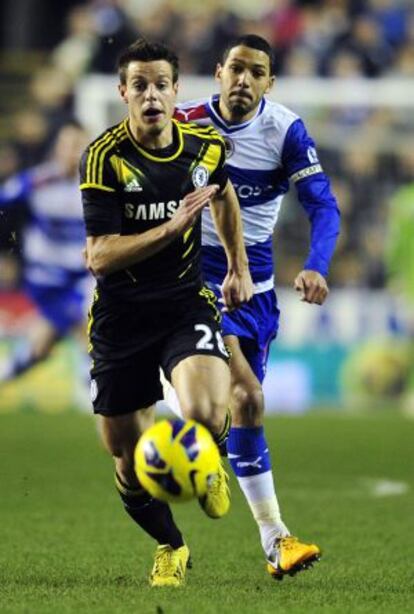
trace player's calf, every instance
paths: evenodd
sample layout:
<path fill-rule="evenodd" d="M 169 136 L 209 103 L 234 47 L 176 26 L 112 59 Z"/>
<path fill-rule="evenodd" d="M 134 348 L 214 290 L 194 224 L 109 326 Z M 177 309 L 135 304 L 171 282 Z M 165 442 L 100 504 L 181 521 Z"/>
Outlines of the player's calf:
<path fill-rule="evenodd" d="M 259 528 L 262 546 L 266 555 L 272 551 L 275 540 L 289 535 L 289 531 L 283 523 L 274 484 L 270 454 L 263 427 L 254 428 L 238 427 L 231 427 L 227 446 L 229 461 Z"/>
<path fill-rule="evenodd" d="M 116 487 L 126 512 L 137 525 L 161 545 L 167 545 L 173 550 L 178 550 L 184 546 L 184 541 L 181 533 L 175 523 L 169 505 L 151 497 L 142 487 L 136 476 L 134 466 L 134 452 L 136 444 L 141 434 L 152 419 L 151 407 L 137 412 L 113 416 L 102 416 L 101 426 L 103 443 L 114 459 L 116 469 L 115 478 Z"/>
<path fill-rule="evenodd" d="M 175 523 L 169 505 L 151 497 L 140 485 L 137 487 L 132 487 L 127 484 L 120 478 L 118 474 L 115 474 L 115 484 L 125 509 L 132 520 L 161 545 L 168 545 L 174 550 L 180 548 L 184 545 L 183 537 Z"/>

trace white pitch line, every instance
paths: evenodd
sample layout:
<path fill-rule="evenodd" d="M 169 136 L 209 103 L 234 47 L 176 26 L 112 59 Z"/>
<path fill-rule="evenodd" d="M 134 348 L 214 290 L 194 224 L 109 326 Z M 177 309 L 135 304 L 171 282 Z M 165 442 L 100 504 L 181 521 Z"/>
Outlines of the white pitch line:
<path fill-rule="evenodd" d="M 398 496 L 405 494 L 409 491 L 410 487 L 408 483 L 399 481 L 395 481 L 384 478 L 380 479 L 368 479 L 364 480 L 366 488 L 371 496 L 379 498 L 381 497 Z"/>

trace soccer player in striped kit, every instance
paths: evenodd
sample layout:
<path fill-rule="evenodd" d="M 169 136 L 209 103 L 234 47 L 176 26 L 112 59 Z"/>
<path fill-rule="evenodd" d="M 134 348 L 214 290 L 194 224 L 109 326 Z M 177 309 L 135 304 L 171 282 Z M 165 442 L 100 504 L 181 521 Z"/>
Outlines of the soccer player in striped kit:
<path fill-rule="evenodd" d="M 326 278 L 339 230 L 340 214 L 327 177 L 320 164 L 314 143 L 301 119 L 290 109 L 265 99 L 275 80 L 272 50 L 264 39 L 255 35 L 247 35 L 238 39 L 228 48 L 216 70 L 216 78 L 220 85 L 220 93 L 209 98 L 179 105 L 175 114 L 179 120 L 214 127 L 224 137 L 227 147 L 227 170 L 238 195 L 243 220 L 245 244 L 255 291 L 253 299 L 235 311 L 223 314 L 222 328 L 225 341 L 231 352 L 232 391 L 231 408 L 233 423 L 227 444 L 227 453 L 232 467 L 258 525 L 269 574 L 278 579 L 306 568 L 321 556 L 319 546 L 303 543 L 292 536 L 282 519 L 274 484 L 270 455 L 263 427 L 264 401 L 261 385 L 265 375 L 270 343 L 277 336 L 279 313 L 274 286 L 272 237 L 283 197 L 289 188 L 289 182 L 295 184 L 298 198 L 310 221 L 310 249 L 303 268 L 293 282 L 303 302 L 322 305 L 329 292 Z M 225 272 L 225 254 L 213 227 L 210 211 L 203 211 L 203 272 L 208 286 L 219 295 Z M 166 395 L 167 402 L 178 410 L 171 388 Z"/>
<path fill-rule="evenodd" d="M 82 252 L 86 239 L 78 177 L 79 158 L 88 140 L 88 134 L 76 120 L 69 120 L 57 132 L 51 155 L 46 161 L 32 168 L 23 171 L 7 180 L 0 188 L 0 210 L 6 214 L 11 207 L 23 206 L 26 214 L 25 223 L 22 233 L 23 289 L 36 307 L 38 312 L 36 320 L 24 339 L 19 342 L 0 368 L 0 383 L 13 379 L 48 357 L 56 343 L 70 333 L 75 332 L 84 344 L 85 364 L 81 364 L 80 375 L 85 387 L 88 379 L 88 360 L 86 350 L 86 320 L 88 303 L 91 296 L 92 278 L 86 268 Z"/>

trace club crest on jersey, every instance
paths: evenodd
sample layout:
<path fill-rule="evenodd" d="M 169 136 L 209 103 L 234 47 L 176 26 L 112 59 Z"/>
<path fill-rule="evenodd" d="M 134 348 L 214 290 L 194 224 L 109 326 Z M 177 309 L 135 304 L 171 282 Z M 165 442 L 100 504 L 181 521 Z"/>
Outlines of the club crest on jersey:
<path fill-rule="evenodd" d="M 307 151 L 307 155 L 309 160 L 312 164 L 319 162 L 318 156 L 315 148 L 313 147 L 308 147 Z"/>
<path fill-rule="evenodd" d="M 208 185 L 209 176 L 209 172 L 207 168 L 201 165 L 197 165 L 193 171 L 192 176 L 192 181 L 195 188 L 200 188 L 204 187 Z"/>
<path fill-rule="evenodd" d="M 227 136 L 225 136 L 224 139 L 225 146 L 225 150 L 226 158 L 228 158 L 232 156 L 234 152 L 235 147 L 234 146 L 234 142 Z"/>

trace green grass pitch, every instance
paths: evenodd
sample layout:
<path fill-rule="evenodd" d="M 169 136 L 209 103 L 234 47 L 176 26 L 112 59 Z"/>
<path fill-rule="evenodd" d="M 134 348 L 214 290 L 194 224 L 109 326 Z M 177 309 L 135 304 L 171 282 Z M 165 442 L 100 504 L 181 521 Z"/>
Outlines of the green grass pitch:
<path fill-rule="evenodd" d="M 323 559 L 312 569 L 278 583 L 266 575 L 256 527 L 234 480 L 232 480 L 232 509 L 226 518 L 215 522 L 204 517 L 196 502 L 175 507 L 176 516 L 193 553 L 194 567 L 188 572 L 187 585 L 182 589 L 150 589 L 146 579 L 152 563 L 153 542 L 137 530 L 122 509 L 113 485 L 112 463 L 99 444 L 93 421 L 87 416 L 73 412 L 55 416 L 21 413 L 0 416 L 0 612 L 52 614 L 70 612 L 179 614 L 296 613 L 413 612 L 414 506 L 414 422 L 390 414 L 359 416 L 310 414 L 304 417 L 279 417 L 268 419 L 267 430 L 285 522 L 302 540 L 313 540 L 323 548 Z"/>

